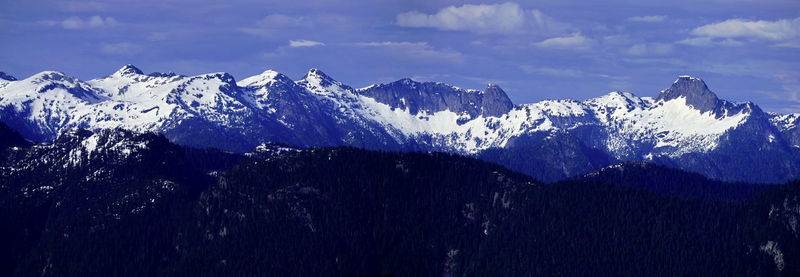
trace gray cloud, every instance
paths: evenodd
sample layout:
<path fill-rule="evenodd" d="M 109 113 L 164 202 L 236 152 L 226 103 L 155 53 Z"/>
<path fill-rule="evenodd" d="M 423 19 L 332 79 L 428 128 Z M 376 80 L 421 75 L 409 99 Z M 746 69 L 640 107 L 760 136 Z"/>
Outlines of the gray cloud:
<path fill-rule="evenodd" d="M 112 17 L 103 17 L 96 15 L 85 19 L 76 16 L 70 17 L 60 22 L 59 21 L 59 25 L 65 29 L 91 29 L 98 28 L 111 27 L 116 25 L 119 23 Z"/>

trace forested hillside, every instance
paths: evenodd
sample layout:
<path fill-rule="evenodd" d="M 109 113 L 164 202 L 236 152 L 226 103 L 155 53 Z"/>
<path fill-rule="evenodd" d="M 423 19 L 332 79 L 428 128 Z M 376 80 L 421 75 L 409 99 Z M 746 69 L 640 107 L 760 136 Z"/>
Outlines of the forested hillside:
<path fill-rule="evenodd" d="M 9 142 L 0 177 L 0 213 L 2 256 L 0 275 L 25 276 L 63 276 L 67 275 L 138 276 L 169 275 L 206 276 L 288 275 L 293 276 L 390 275 L 406 276 L 647 275 L 800 275 L 800 249 L 797 226 L 800 189 L 798 182 L 760 188 L 733 196 L 669 190 L 654 184 L 703 184 L 694 174 L 642 166 L 635 170 L 597 172 L 584 178 L 545 184 L 493 164 L 449 154 L 373 152 L 351 148 L 295 149 L 267 144 L 251 154 L 242 155 L 180 147 L 157 135 L 114 130 L 95 133 L 76 131 L 66 133 L 50 144 L 28 145 L 23 141 Z M 671 180 L 663 175 L 690 176 Z M 727 183 L 711 182 L 716 189 Z"/>

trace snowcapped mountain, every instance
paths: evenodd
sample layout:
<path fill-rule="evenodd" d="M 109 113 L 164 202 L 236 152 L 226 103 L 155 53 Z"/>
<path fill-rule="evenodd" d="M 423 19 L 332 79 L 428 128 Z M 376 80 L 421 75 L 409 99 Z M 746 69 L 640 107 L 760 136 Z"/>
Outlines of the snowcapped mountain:
<path fill-rule="evenodd" d="M 245 152 L 265 142 L 274 142 L 300 146 L 324 146 L 347 145 L 372 149 L 411 151 L 442 151 L 474 156 L 496 162 L 545 180 L 554 180 L 585 173 L 621 161 L 648 161 L 699 172 L 713 178 L 767 182 L 781 181 L 800 176 L 798 115 L 767 114 L 752 103 L 732 103 L 718 98 L 701 79 L 683 75 L 654 98 L 637 96 L 626 92 L 616 92 L 583 101 L 571 100 L 549 100 L 515 106 L 499 86 L 490 83 L 484 90 L 468 90 L 442 83 L 416 81 L 408 79 L 356 89 L 335 80 L 318 69 L 312 69 L 298 81 L 272 70 L 237 81 L 230 74 L 220 73 L 186 76 L 170 73 L 145 73 L 130 64 L 109 76 L 83 82 L 59 72 L 46 71 L 19 81 L 4 73 L 0 77 L 0 120 L 33 141 L 52 141 L 61 131 L 76 128 L 96 130 L 116 128 L 162 133 L 172 141 L 187 145 Z"/>

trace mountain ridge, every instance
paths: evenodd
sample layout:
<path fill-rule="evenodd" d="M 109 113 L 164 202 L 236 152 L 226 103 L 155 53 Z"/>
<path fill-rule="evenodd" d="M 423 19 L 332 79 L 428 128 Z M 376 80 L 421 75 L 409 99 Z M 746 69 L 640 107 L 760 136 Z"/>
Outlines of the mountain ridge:
<path fill-rule="evenodd" d="M 486 158 L 546 181 L 551 181 L 581 174 L 621 161 L 650 161 L 700 173 L 715 179 L 761 182 L 779 182 L 800 177 L 800 130 L 793 115 L 767 114 L 752 102 L 734 103 L 719 99 L 700 78 L 683 75 L 655 97 L 640 97 L 628 92 L 614 92 L 585 100 L 546 100 L 525 104 L 514 104 L 499 86 L 489 83 L 485 90 L 468 90 L 437 82 L 418 82 L 408 78 L 389 83 L 355 89 L 312 67 L 299 81 L 271 69 L 240 80 L 225 72 L 186 76 L 169 73 L 146 74 L 131 64 L 108 76 L 83 82 L 59 72 L 44 71 L 26 79 L 0 82 L 0 119 L 33 141 L 47 141 L 69 128 L 105 129 L 118 127 L 138 131 L 151 131 L 164 134 L 172 141 L 196 147 L 212 147 L 235 152 L 246 152 L 267 141 L 302 146 L 349 146 L 390 151 L 439 151 Z M 736 158 L 738 164 L 770 161 L 769 156 L 780 157 L 776 165 L 759 165 L 769 176 L 753 170 L 741 173 L 742 166 L 730 166 L 724 159 Z M 544 171 L 527 165 L 544 153 L 548 154 Z M 569 138 L 568 148 L 558 150 L 551 141 L 554 137 Z M 522 151 L 523 155 L 485 154 L 492 149 L 503 151 Z"/>

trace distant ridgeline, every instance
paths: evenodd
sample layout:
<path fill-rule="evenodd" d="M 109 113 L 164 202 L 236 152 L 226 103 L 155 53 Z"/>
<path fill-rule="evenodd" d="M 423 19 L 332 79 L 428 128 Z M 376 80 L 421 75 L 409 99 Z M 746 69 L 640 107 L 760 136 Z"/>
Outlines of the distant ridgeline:
<path fill-rule="evenodd" d="M 174 144 L 162 135 L 107 128 L 97 132 L 74 130 L 63 132 L 51 142 L 33 144 L 0 123 L 0 255 L 0 276 L 359 276 L 382 275 L 409 276 L 789 276 L 800 276 L 800 183 L 765 185 L 713 181 L 694 173 L 643 163 L 626 163 L 549 185 L 491 163 L 452 154 L 375 152 L 353 148 L 321 148 L 301 149 L 266 143 L 245 154 L 191 148 Z"/>
<path fill-rule="evenodd" d="M 119 128 L 141 132 L 158 132 L 174 143 L 196 147 L 210 147 L 233 152 L 247 152 L 266 142 L 306 147 L 319 146 L 348 146 L 376 150 L 403 151 L 436 151 L 470 156 L 500 164 L 543 181 L 553 181 L 582 175 L 614 164 L 642 161 L 700 173 L 709 178 L 728 181 L 779 183 L 800 177 L 800 115 L 766 113 L 753 103 L 734 103 L 719 99 L 698 77 L 682 76 L 654 98 L 637 96 L 626 92 L 616 92 L 583 101 L 569 100 L 547 100 L 530 104 L 514 104 L 500 87 L 491 83 L 484 90 L 468 90 L 437 82 L 419 82 L 408 79 L 356 89 L 335 80 L 317 69 L 312 69 L 298 81 L 271 70 L 238 81 L 228 73 L 213 73 L 194 76 L 185 76 L 173 73 L 144 73 L 130 64 L 109 76 L 84 82 L 59 72 L 45 71 L 21 80 L 0 72 L 0 120 L 30 140 L 37 142 L 51 141 L 65 130 L 76 128 L 95 130 Z"/>

